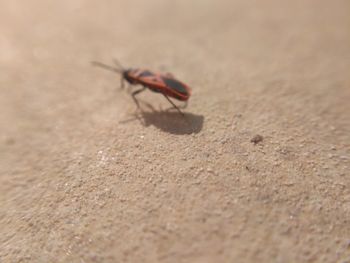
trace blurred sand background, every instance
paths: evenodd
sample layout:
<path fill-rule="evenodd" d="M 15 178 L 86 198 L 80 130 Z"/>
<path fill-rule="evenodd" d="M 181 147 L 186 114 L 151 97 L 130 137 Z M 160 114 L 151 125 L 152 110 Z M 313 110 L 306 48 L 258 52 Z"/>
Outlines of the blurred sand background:
<path fill-rule="evenodd" d="M 85 1 L 81 0 L 51 1 L 1 1 L 0 7 L 0 262 L 350 262 L 350 37 L 350 2 L 346 0 L 249 1 L 237 0 L 218 1 L 212 0 Z M 138 112 L 128 92 L 119 90 L 119 76 L 91 65 L 93 60 L 112 65 L 112 58 L 117 58 L 127 66 L 172 73 L 192 87 L 193 94 L 186 112 L 187 123 L 175 111 L 164 111 L 170 106 L 163 97 L 148 91 L 140 95 L 143 112 Z M 255 146 L 250 140 L 258 133 L 265 139 Z"/>

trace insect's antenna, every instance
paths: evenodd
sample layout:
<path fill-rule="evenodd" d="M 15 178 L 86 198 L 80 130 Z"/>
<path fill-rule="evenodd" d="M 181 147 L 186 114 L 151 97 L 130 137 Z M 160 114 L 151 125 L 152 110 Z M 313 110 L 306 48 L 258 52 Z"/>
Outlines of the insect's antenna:
<path fill-rule="evenodd" d="M 125 69 L 119 61 L 120 60 L 118 60 L 115 58 L 113 58 L 113 61 L 116 66 L 124 71 L 125 71 Z"/>
<path fill-rule="evenodd" d="M 106 65 L 102 63 L 96 61 L 92 61 L 91 63 L 92 65 L 100 67 L 108 70 L 113 72 L 122 73 L 123 71 L 123 69 L 122 68 L 118 68 L 112 67 L 108 65 Z"/>

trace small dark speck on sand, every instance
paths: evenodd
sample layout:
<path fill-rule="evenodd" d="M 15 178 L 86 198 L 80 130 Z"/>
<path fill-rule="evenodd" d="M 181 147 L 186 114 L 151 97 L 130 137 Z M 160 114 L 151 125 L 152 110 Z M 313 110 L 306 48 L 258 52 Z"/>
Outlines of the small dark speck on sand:
<path fill-rule="evenodd" d="M 259 135 L 255 135 L 251 140 L 252 143 L 257 144 L 260 142 L 262 142 L 264 138 L 262 137 L 264 136 Z"/>

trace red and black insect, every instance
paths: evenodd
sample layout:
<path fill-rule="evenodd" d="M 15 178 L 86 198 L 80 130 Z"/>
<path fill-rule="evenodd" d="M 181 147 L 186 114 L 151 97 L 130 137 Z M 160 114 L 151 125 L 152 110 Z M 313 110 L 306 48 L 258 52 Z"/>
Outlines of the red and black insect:
<path fill-rule="evenodd" d="M 114 61 L 118 68 L 116 68 L 97 62 L 93 62 L 93 64 L 121 74 L 121 87 L 124 88 L 124 80 L 126 80 L 129 84 L 134 85 L 141 85 L 142 87 L 131 94 L 134 101 L 138 108 L 140 107 L 136 95 L 142 92 L 148 88 L 150 90 L 154 92 L 161 93 L 172 105 L 175 108 L 183 115 L 182 111 L 174 103 L 169 97 L 173 98 L 177 100 L 186 102 L 185 107 L 187 104 L 187 102 L 191 94 L 191 90 L 187 85 L 180 81 L 176 79 L 173 75 L 169 73 L 165 74 L 159 73 L 155 73 L 149 70 L 140 69 L 134 68 L 125 69 L 117 60 Z"/>

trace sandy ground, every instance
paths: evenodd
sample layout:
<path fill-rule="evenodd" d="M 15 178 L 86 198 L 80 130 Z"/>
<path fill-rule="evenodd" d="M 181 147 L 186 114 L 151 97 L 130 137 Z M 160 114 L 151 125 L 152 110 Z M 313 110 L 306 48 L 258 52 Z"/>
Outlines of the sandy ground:
<path fill-rule="evenodd" d="M 162 0 L 134 1 L 6 1 L 2 0 L 0 12 L 0 155 L 0 262 L 350 262 L 350 73 L 350 1 L 302 0 L 292 1 L 196 0 L 166 1 Z M 148 91 L 140 95 L 143 112 L 138 112 L 128 92 L 120 90 L 119 77 L 111 72 L 90 65 L 93 60 L 112 65 L 112 58 L 119 58 L 126 66 L 143 67 L 164 72 L 171 72 L 191 86 L 193 90 L 185 120 L 174 111 L 166 111 L 169 105 L 163 97 Z M 258 133 L 265 139 L 256 145 L 250 141 Z"/>

